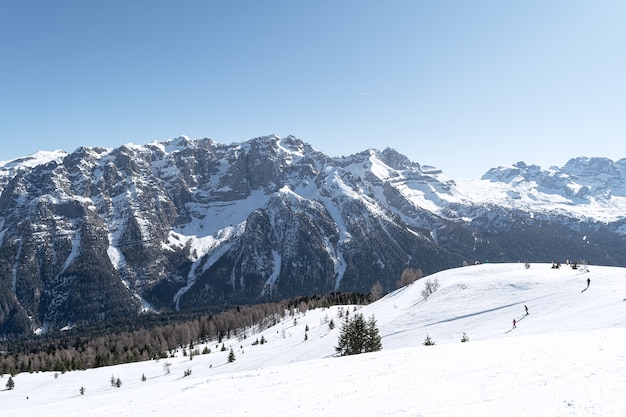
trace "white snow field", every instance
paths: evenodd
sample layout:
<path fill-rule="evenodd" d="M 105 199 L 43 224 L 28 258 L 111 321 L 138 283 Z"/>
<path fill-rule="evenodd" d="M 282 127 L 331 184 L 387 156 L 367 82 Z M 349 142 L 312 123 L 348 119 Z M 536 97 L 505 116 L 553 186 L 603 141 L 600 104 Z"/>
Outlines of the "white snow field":
<path fill-rule="evenodd" d="M 525 416 L 626 416 L 626 268 L 590 266 L 588 272 L 563 265 L 560 269 L 551 269 L 551 264 L 532 264 L 527 270 L 523 264 L 482 264 L 444 271 L 422 279 L 358 310 L 368 317 L 374 313 L 382 337 L 383 351 L 346 357 L 333 357 L 341 322 L 337 307 L 308 311 L 289 318 L 260 333 L 251 331 L 246 339 L 225 341 L 235 351 L 236 361 L 227 363 L 228 351 L 222 352 L 212 342 L 210 354 L 175 358 L 57 374 L 50 372 L 15 375 L 15 390 L 4 390 L 8 375 L 0 378 L 0 416 L 33 416 L 343 416 Z M 425 284 L 436 279 L 440 288 L 426 299 L 421 296 Z M 123 381 L 120 388 L 110 386 L 111 375 Z M 433 346 L 421 345 L 428 334 L 437 343 Z M 265 345 L 251 345 L 263 336 L 269 341 Z M 327 323 L 331 318 L 338 325 L 331 331 Z M 169 375 L 164 368 L 165 362 L 171 363 Z M 517 329 L 512 329 L 512 319 L 517 319 Z M 470 340 L 461 342 L 464 331 Z M 528 306 L 530 315 L 525 315 L 524 305 Z M 305 326 L 310 327 L 305 340 Z M 193 372 L 184 378 L 185 370 Z M 587 277 L 592 281 L 587 290 Z"/>

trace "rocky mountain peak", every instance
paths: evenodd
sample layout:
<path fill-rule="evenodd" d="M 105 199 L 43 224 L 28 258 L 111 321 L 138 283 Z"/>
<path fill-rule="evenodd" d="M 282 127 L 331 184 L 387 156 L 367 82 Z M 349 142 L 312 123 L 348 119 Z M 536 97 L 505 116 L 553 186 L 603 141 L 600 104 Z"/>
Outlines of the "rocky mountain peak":
<path fill-rule="evenodd" d="M 595 179 L 596 177 L 606 175 L 614 177 L 620 176 L 620 172 L 619 169 L 613 161 L 608 158 L 592 157 L 593 158 L 583 157 L 578 157 L 569 160 L 562 168 L 562 172 L 580 178 Z"/>
<path fill-rule="evenodd" d="M 521 161 L 509 166 L 501 166 L 491 169 L 480 178 L 483 180 L 487 180 L 493 182 L 499 182 L 508 183 L 526 181 L 536 181 L 541 175 L 542 171 L 540 166 L 534 165 L 527 165 L 525 162 Z"/>
<path fill-rule="evenodd" d="M 381 160 L 387 165 L 392 168 L 396 170 L 401 170 L 412 167 L 414 164 L 406 156 L 401 154 L 394 149 L 387 147 L 382 151 L 381 156 L 382 156 Z"/>

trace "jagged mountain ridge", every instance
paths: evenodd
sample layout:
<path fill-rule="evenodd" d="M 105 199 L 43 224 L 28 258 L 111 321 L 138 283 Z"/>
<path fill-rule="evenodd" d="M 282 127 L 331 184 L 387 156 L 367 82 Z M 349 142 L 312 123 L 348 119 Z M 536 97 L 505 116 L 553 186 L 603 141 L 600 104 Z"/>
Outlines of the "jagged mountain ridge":
<path fill-rule="evenodd" d="M 527 165 L 522 161 L 510 167 L 501 167 L 492 169 L 482 177 L 484 179 L 511 184 L 523 182 L 531 182 L 536 184 L 540 191 L 547 193 L 557 193 L 579 201 L 587 199 L 609 200 L 613 196 L 626 197 L 626 188 L 624 179 L 626 175 L 626 159 L 622 159 L 615 162 L 607 158 L 595 158 L 580 157 L 569 160 L 563 168 L 553 167 L 547 170 L 543 170 L 537 165 Z"/>
<path fill-rule="evenodd" d="M 626 265 L 624 246 L 624 199 L 626 162 L 584 157 L 570 161 L 561 171 L 518 164 L 489 171 L 481 181 L 457 184 L 435 168 L 418 165 L 392 149 L 368 150 L 346 157 L 332 159 L 295 137 L 280 138 L 272 135 L 226 146 L 209 139 L 194 140 L 184 137 L 144 145 L 127 145 L 114 149 L 80 147 L 74 153 L 46 152 L 0 164 L 0 333 L 53 328 L 136 314 L 143 310 L 187 309 L 255 302 L 337 290 L 366 292 L 379 280 L 387 291 L 393 289 L 403 269 L 411 267 L 430 273 L 467 262 L 541 260 L 549 253 L 559 259 L 570 257 L 611 265 Z"/>

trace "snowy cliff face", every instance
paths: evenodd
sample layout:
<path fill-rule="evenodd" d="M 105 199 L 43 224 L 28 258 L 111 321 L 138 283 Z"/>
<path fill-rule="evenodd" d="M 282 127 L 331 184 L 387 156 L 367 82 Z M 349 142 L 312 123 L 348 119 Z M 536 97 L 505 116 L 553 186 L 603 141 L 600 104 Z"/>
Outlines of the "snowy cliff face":
<path fill-rule="evenodd" d="M 467 262 L 584 259 L 590 262 L 625 266 L 626 159 L 615 162 L 601 158 L 579 158 L 547 171 L 523 163 L 491 170 L 481 179 L 457 184 L 435 168 L 420 165 L 391 149 L 369 150 L 344 158 L 330 158 L 295 137 L 270 136 L 224 146 L 209 139 L 193 140 L 184 137 L 143 146 L 127 145 L 115 149 L 81 148 L 70 154 L 61 151 L 45 152 L 0 164 L 0 333 L 45 330 L 137 314 L 144 310 L 180 310 L 217 305 L 263 302 L 298 295 L 326 293 L 337 290 L 367 292 L 377 280 L 388 290 L 393 289 L 403 270 L 412 267 L 431 273 Z"/>

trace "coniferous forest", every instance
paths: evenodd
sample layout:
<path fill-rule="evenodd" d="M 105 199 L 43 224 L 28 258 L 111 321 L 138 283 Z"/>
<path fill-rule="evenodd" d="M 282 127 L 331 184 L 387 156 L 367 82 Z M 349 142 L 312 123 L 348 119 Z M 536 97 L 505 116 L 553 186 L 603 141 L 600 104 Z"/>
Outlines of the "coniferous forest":
<path fill-rule="evenodd" d="M 55 371 L 64 372 L 168 357 L 175 349 L 188 349 L 188 355 L 209 353 L 193 347 L 198 344 L 213 341 L 221 342 L 223 337 L 237 337 L 244 339 L 259 331 L 276 324 L 287 315 L 305 312 L 309 309 L 329 307 L 333 305 L 366 304 L 371 301 L 367 295 L 352 293 L 333 293 L 328 295 L 298 297 L 274 303 L 240 306 L 217 312 L 204 311 L 163 314 L 147 313 L 137 318 L 119 319 L 87 327 L 77 327 L 67 330 L 40 335 L 18 336 L 8 336 L 0 339 L 0 374 L 15 375 L 22 372 Z"/>

